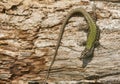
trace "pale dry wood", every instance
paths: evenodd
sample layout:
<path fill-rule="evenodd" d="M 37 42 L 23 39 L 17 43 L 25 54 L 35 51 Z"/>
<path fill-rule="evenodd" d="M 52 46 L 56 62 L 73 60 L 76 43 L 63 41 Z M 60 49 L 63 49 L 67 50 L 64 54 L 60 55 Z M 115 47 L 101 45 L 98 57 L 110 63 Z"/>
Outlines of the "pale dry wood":
<path fill-rule="evenodd" d="M 53 56 L 55 46 L 56 46 L 57 37 L 59 32 L 59 27 L 60 27 L 64 17 L 71 8 L 69 8 L 73 5 L 77 7 L 79 7 L 77 5 L 79 1 L 75 0 L 71 2 L 71 0 L 67 1 L 70 3 L 65 3 L 63 7 L 61 7 L 61 5 L 52 4 L 46 6 L 45 4 L 39 4 L 39 1 L 36 5 L 37 0 L 34 3 L 30 2 L 28 2 L 32 4 L 26 5 L 24 6 L 23 4 L 17 5 L 20 3 L 12 3 L 9 5 L 5 5 L 8 3 L 4 3 L 0 2 L 0 58 L 0 83 L 4 83 L 21 84 L 28 84 L 28 81 L 35 80 L 39 81 L 43 81 L 44 78 Z M 83 31 L 79 30 L 78 25 L 80 22 L 85 25 L 85 20 L 84 22 L 82 18 L 75 17 L 71 19 L 65 31 L 65 34 L 60 47 L 57 58 L 53 66 L 50 74 L 50 78 L 48 81 L 49 83 L 53 83 L 55 79 L 59 83 L 64 82 L 68 80 L 68 82 L 72 80 L 82 82 L 93 82 L 104 83 L 106 84 L 110 82 L 117 83 L 115 82 L 120 82 L 120 44 L 119 46 L 120 40 L 120 32 L 119 15 L 119 11 L 117 12 L 113 12 L 107 17 L 98 19 L 98 24 L 101 29 L 101 35 L 100 42 L 103 47 L 100 46 L 100 47 L 96 49 L 94 55 L 93 59 L 88 59 L 83 62 L 78 59 L 78 57 L 80 57 L 81 52 L 84 48 L 85 47 L 80 44 L 86 39 L 86 35 Z M 114 5 L 114 7 L 110 7 L 114 4 L 109 4 L 105 6 L 109 6 L 109 11 L 115 11 L 119 10 L 119 5 Z M 117 18 L 111 18 L 113 14 L 117 14 L 116 15 Z M 10 14 L 6 14 L 6 12 L 8 8 Z M 47 24 L 47 26 L 43 26 L 43 22 Z M 60 1 L 56 4 L 62 4 L 60 3 L 64 1 Z M 102 13 L 102 8 L 101 8 L 100 12 L 98 13 Z M 83 65 L 86 68 L 82 68 Z M 59 11 L 55 9 L 57 9 L 58 7 Z M 33 0 L 28 0 L 31 1 Z M 8 6 L 10 7 L 5 7 Z M 67 11 L 62 11 L 65 10 Z M 55 21 L 52 20 L 54 19 Z"/>

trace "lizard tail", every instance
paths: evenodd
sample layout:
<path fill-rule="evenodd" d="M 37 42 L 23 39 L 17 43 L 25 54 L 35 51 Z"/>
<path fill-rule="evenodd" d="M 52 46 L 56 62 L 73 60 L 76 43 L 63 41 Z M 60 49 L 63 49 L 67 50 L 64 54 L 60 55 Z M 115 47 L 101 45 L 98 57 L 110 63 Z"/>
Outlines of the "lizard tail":
<path fill-rule="evenodd" d="M 92 23 L 91 20 L 87 19 L 90 17 L 87 16 L 90 16 L 86 13 L 88 12 L 84 12 L 86 11 L 82 8 L 77 8 L 69 12 L 62 25 L 60 30 L 60 34 L 59 34 L 56 47 L 55 51 L 52 62 L 51 63 L 48 69 L 47 74 L 45 80 L 45 84 L 46 84 L 46 80 L 49 78 L 49 74 L 52 66 L 53 65 L 58 52 L 58 50 L 60 46 L 60 45 L 63 35 L 65 28 L 65 27 L 69 20 L 73 15 L 78 14 L 83 15 L 85 18 L 85 20 L 86 18 L 89 25 L 90 24 Z"/>
<path fill-rule="evenodd" d="M 62 38 L 64 31 L 65 27 L 69 20 L 74 14 L 74 11 L 71 11 L 67 16 L 64 21 L 61 27 L 60 33 L 58 37 L 57 44 L 55 49 L 55 53 L 54 54 L 53 59 L 48 69 L 46 77 L 44 83 L 46 84 L 47 79 L 48 81 L 50 71 L 52 66 L 53 65 L 58 52 L 58 48 L 59 49 Z"/>

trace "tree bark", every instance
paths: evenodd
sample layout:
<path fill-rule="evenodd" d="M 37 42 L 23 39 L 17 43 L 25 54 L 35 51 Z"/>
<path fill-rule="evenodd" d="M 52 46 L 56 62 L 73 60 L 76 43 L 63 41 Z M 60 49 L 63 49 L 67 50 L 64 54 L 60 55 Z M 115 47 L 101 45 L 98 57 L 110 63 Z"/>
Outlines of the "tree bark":
<path fill-rule="evenodd" d="M 62 23 L 69 11 L 75 8 L 82 7 L 86 9 L 90 14 L 92 11 L 92 1 L 80 0 L 71 0 L 66 1 L 62 0 L 45 0 L 47 1 L 41 0 L 10 0 L 6 1 L 2 0 L 0 2 L 0 84 L 27 84 L 31 82 L 40 82 L 42 83 L 45 78 L 47 70 L 52 60 L 55 49 L 56 43 L 61 26 Z M 97 1 L 95 2 L 97 9 L 96 11 L 98 20 L 96 22 L 99 27 L 101 31 L 100 42 L 101 45 L 95 49 L 94 56 L 92 59 L 87 59 L 83 61 L 79 60 L 82 50 L 86 47 L 81 44 L 86 40 L 87 34 L 81 29 L 86 27 L 86 23 L 83 17 L 78 16 L 71 18 L 66 27 L 64 35 L 59 49 L 58 54 L 51 71 L 50 72 L 50 78 L 47 80 L 49 84 L 55 83 L 66 84 L 64 83 L 75 84 L 83 83 L 87 84 L 91 83 L 96 84 L 94 83 L 110 84 L 108 83 L 115 84 L 119 84 L 120 82 L 120 44 L 119 46 L 120 40 L 120 10 L 119 12 L 120 7 L 119 3 Z"/>

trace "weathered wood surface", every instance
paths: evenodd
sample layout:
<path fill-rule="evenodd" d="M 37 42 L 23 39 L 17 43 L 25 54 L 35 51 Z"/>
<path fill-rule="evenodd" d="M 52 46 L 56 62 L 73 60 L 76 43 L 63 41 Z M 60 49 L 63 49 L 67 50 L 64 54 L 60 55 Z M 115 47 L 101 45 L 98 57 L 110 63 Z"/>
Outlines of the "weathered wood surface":
<path fill-rule="evenodd" d="M 66 1 L 62 0 L 58 1 L 50 0 L 43 1 L 35 0 L 1 0 L 0 3 L 0 84 L 28 84 L 28 82 L 34 80 L 39 81 L 43 81 L 46 75 L 46 71 L 52 60 L 55 47 L 61 25 L 65 17 L 70 10 L 76 8 L 81 7 L 85 8 L 88 12 L 92 12 L 92 1 L 86 0 L 70 0 Z M 98 19 L 97 24 L 101 30 L 101 36 L 100 40 L 101 46 L 95 49 L 94 58 L 83 61 L 85 62 L 79 60 L 78 58 L 81 54 L 81 52 L 85 47 L 81 45 L 86 39 L 86 33 L 80 30 L 82 29 L 86 23 L 82 17 L 74 17 L 70 19 L 69 23 L 66 28 L 62 41 L 61 46 L 59 49 L 58 55 L 54 64 L 51 71 L 50 78 L 48 82 L 52 84 L 56 81 L 58 81 L 57 83 L 63 84 L 67 83 L 71 84 L 75 84 L 79 82 L 90 82 L 94 83 L 95 82 L 107 84 L 112 83 L 120 83 L 120 26 L 120 4 L 118 3 L 104 2 L 96 1 L 97 11 L 96 9 Z M 84 68 L 81 67 L 84 66 Z"/>
<path fill-rule="evenodd" d="M 114 2 L 120 2 L 120 0 L 89 0 L 92 1 L 103 1 Z"/>

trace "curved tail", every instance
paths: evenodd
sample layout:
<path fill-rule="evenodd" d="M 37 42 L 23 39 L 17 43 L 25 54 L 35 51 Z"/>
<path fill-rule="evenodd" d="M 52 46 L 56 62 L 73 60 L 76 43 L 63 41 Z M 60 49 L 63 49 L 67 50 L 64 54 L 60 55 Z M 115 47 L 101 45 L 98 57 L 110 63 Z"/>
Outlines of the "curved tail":
<path fill-rule="evenodd" d="M 65 19 L 62 25 L 59 36 L 58 35 L 58 39 L 55 51 L 53 59 L 50 66 L 49 67 L 46 78 L 46 81 L 49 77 L 49 73 L 52 66 L 53 65 L 58 52 L 58 48 L 59 49 L 62 38 L 65 28 L 65 27 L 68 22 L 68 21 L 73 15 L 78 13 L 79 14 L 83 15 L 87 21 L 88 24 L 90 29 L 88 30 L 90 30 L 89 33 L 88 37 L 87 38 L 87 42 L 86 47 L 87 49 L 91 49 L 94 45 L 93 45 L 96 39 L 96 36 L 97 32 L 96 34 L 97 30 L 96 25 L 93 21 L 89 14 L 82 8 L 75 8 L 77 9 L 73 9 L 72 12 L 71 10 Z"/>

